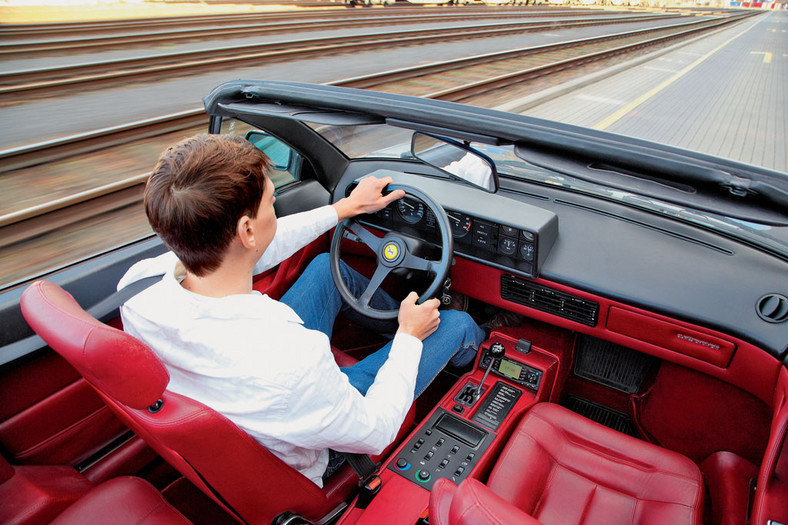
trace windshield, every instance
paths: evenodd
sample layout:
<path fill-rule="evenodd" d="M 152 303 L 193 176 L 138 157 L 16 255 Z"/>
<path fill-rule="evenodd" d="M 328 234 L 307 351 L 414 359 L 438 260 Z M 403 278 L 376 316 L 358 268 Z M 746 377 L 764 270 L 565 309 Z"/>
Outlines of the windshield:
<path fill-rule="evenodd" d="M 584 194 L 616 202 L 694 224 L 740 239 L 750 241 L 762 248 L 784 257 L 788 256 L 788 225 L 770 220 L 739 216 L 734 213 L 721 212 L 723 201 L 718 199 L 716 208 L 709 205 L 709 199 L 703 199 L 703 206 L 692 199 L 699 200 L 690 186 L 685 189 L 683 185 L 675 182 L 670 184 L 673 193 L 684 197 L 684 201 L 678 201 L 675 197 L 669 200 L 648 193 L 648 181 L 637 177 L 628 179 L 629 185 L 612 184 L 604 179 L 611 175 L 604 168 L 590 164 L 582 166 L 596 175 L 598 179 L 583 177 L 561 167 L 534 161 L 511 145 L 495 146 L 471 141 L 470 146 L 488 156 L 494 161 L 501 179 L 518 180 Z M 382 124 L 351 126 L 312 125 L 309 125 L 350 158 L 357 159 L 387 158 L 416 160 L 411 153 L 412 130 Z M 502 183 L 503 191 L 507 191 L 506 185 Z"/>

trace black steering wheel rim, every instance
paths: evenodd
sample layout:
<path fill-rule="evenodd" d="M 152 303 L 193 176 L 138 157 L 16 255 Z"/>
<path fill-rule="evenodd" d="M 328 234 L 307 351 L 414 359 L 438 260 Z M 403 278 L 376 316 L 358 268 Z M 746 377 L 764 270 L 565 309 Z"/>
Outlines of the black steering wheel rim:
<path fill-rule="evenodd" d="M 347 219 L 338 225 L 335 231 L 330 250 L 330 267 L 334 282 L 343 300 L 353 309 L 359 313 L 373 319 L 384 320 L 397 319 L 398 310 L 380 310 L 371 307 L 369 303 L 385 277 L 395 268 L 404 267 L 432 272 L 435 276 L 424 293 L 419 298 L 416 304 L 421 304 L 437 294 L 449 273 L 453 252 L 453 239 L 448 218 L 444 210 L 432 197 L 415 187 L 396 184 L 388 184 L 387 191 L 404 190 L 407 196 L 415 197 L 424 203 L 434 215 L 441 239 L 441 257 L 439 261 L 432 261 L 418 257 L 409 252 L 408 245 L 403 234 L 391 231 L 381 238 L 374 235 L 365 228 L 354 218 Z M 369 286 L 361 296 L 355 298 L 346 285 L 340 271 L 340 246 L 346 230 L 350 231 L 375 252 L 377 260 L 377 266 Z"/>

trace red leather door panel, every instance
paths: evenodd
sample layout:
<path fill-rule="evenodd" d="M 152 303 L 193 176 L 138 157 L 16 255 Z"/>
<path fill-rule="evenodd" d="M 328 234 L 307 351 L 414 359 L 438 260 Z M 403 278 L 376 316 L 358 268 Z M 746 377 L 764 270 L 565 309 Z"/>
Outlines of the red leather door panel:
<path fill-rule="evenodd" d="M 0 446 L 10 454 L 9 460 L 14 464 L 53 465 L 62 464 L 75 465 L 108 444 L 126 431 L 126 427 L 112 415 L 101 400 L 66 362 L 47 349 L 28 359 L 10 363 L 0 371 Z"/>

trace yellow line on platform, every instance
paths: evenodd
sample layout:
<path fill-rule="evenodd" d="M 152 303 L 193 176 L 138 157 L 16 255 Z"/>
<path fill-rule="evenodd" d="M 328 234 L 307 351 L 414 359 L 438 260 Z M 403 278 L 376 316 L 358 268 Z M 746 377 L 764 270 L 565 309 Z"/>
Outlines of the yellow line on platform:
<path fill-rule="evenodd" d="M 592 129 L 604 130 L 621 119 L 633 110 L 654 96 L 679 79 L 717 52 L 747 32 L 758 24 L 760 20 L 755 24 L 734 36 L 699 58 L 662 83 L 658 85 L 596 124 Z"/>

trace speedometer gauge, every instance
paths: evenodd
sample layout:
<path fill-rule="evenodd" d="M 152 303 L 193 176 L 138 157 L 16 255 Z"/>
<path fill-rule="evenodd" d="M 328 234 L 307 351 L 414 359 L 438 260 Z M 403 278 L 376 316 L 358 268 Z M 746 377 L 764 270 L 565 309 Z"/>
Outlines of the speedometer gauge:
<path fill-rule="evenodd" d="M 455 238 L 461 238 L 467 235 L 471 229 L 472 221 L 471 217 L 462 213 L 453 211 L 449 212 L 447 210 L 447 217 L 449 218 L 452 234 Z"/>
<path fill-rule="evenodd" d="M 411 224 L 415 224 L 422 220 L 424 216 L 424 205 L 419 201 L 405 197 L 398 200 L 396 205 L 398 213 L 403 220 Z"/>

